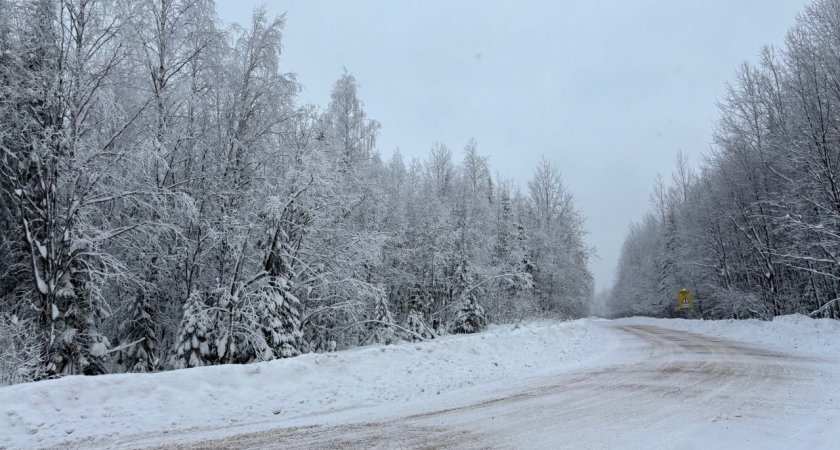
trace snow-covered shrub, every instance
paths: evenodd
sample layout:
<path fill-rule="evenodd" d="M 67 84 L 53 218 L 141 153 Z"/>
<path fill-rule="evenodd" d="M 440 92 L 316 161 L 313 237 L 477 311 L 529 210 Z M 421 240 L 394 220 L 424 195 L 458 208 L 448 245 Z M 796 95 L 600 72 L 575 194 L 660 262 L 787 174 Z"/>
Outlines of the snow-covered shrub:
<path fill-rule="evenodd" d="M 27 320 L 20 320 L 15 315 L 3 314 L 0 318 L 0 385 L 12 384 L 31 381 L 35 379 L 41 359 L 37 331 L 32 323 Z"/>

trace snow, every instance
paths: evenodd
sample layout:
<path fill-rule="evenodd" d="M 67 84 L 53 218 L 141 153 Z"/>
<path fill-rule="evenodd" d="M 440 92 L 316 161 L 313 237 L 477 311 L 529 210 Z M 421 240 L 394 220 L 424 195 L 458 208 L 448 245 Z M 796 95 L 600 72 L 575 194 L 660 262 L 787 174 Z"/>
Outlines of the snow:
<path fill-rule="evenodd" d="M 44 281 L 39 271 L 35 270 L 34 269 L 33 274 L 34 274 L 36 279 L 36 283 L 39 293 L 46 295 L 49 293 L 49 289 L 48 285 Z"/>
<path fill-rule="evenodd" d="M 91 356 L 98 357 L 104 356 L 107 352 L 107 346 L 101 342 L 97 342 L 90 345 L 89 352 Z"/>
<path fill-rule="evenodd" d="M 474 428 L 504 442 L 532 442 L 536 447 L 556 448 L 558 432 L 572 448 L 603 448 L 608 441 L 622 448 L 733 448 L 790 448 L 794 442 L 806 448 L 828 448 L 825 442 L 836 442 L 840 432 L 828 425 L 840 418 L 840 395 L 824 390 L 840 381 L 840 321 L 786 315 L 771 322 L 633 318 L 611 321 L 595 318 L 562 323 L 546 322 L 519 326 L 492 326 L 480 334 L 448 336 L 428 342 L 368 346 L 329 354 L 309 354 L 294 358 L 249 365 L 214 366 L 152 374 L 124 374 L 93 377 L 73 376 L 55 380 L 0 388 L 0 448 L 59 447 L 104 448 L 146 446 L 320 423 L 335 427 L 361 420 L 385 424 L 391 434 L 414 428 L 400 428 L 403 419 L 389 422 L 385 419 L 416 412 L 458 410 L 448 415 L 411 418 L 417 431 L 446 419 L 447 426 Z M 765 356 L 698 335 L 714 336 L 787 352 L 781 356 Z M 674 428 L 674 416 L 688 414 L 691 419 Z M 684 337 L 668 329 L 692 332 Z M 332 439 L 333 432 L 320 433 L 321 438 Z M 804 359 L 786 354 L 818 356 Z M 485 405 L 478 408 L 461 408 L 465 405 Z M 511 402 L 484 401 L 502 398 Z M 491 421 L 506 416 L 508 421 Z"/>
<path fill-rule="evenodd" d="M 661 326 L 758 345 L 762 347 L 791 352 L 809 354 L 824 357 L 840 357 L 840 321 L 829 319 L 815 319 L 802 315 L 778 316 L 771 321 L 751 320 L 697 320 L 675 319 L 657 319 L 638 317 L 621 320 L 625 322 Z"/>
<path fill-rule="evenodd" d="M 369 406 L 433 400 L 439 396 L 487 383 L 513 383 L 526 378 L 578 367 L 594 362 L 617 343 L 615 336 L 587 319 L 564 323 L 548 322 L 519 326 L 491 326 L 484 333 L 448 336 L 427 342 L 369 346 L 333 353 L 304 355 L 299 357 L 255 364 L 205 367 L 152 374 L 122 374 L 93 377 L 73 376 L 60 379 L 0 388 L 0 446 L 25 447 L 68 444 L 69 440 L 95 446 L 97 439 L 114 439 L 130 435 L 160 435 L 195 427 L 210 428 L 224 427 L 245 420 L 249 422 L 270 421 L 272 426 L 280 426 L 294 418 Z"/>

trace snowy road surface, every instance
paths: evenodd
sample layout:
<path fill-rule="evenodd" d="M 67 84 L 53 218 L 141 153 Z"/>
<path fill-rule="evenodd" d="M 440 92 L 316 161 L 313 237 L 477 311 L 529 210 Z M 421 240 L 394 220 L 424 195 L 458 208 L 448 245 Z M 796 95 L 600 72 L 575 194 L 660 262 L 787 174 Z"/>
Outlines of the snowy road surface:
<path fill-rule="evenodd" d="M 840 438 L 840 322 L 789 316 L 772 321 L 695 321 L 634 318 L 612 321 L 587 320 L 494 327 L 480 334 L 443 337 L 429 342 L 367 347 L 249 365 L 219 366 L 159 373 L 77 377 L 0 388 L 0 449 L 25 448 L 95 449 L 107 448 L 177 450 L 203 449 L 438 448 L 655 449 L 837 449 Z"/>
<path fill-rule="evenodd" d="M 426 405 L 426 410 L 407 411 L 389 406 L 365 413 L 363 417 L 326 415 L 305 426 L 270 429 L 228 437 L 154 447 L 162 449 L 225 449 L 244 448 L 267 449 L 371 448 L 473 448 L 676 449 L 680 448 L 787 449 L 837 449 L 840 444 L 840 395 L 838 387 L 838 362 L 809 356 L 791 354 L 687 332 L 624 321 L 601 322 L 611 332 L 621 335 L 621 345 L 611 351 L 614 362 L 568 373 L 550 374 L 491 392 L 470 394 L 474 398 L 446 399 L 446 405 Z"/>

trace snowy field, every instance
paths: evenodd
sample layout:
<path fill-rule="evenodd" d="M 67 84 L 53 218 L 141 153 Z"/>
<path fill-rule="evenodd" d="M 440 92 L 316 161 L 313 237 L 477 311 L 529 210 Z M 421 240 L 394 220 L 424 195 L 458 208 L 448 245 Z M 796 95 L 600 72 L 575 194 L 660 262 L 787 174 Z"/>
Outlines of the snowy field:
<path fill-rule="evenodd" d="M 78 377 L 0 388 L 0 448 L 141 448 L 175 444 L 176 448 L 238 448 L 286 448 L 272 430 L 303 430 L 331 427 L 314 436 L 302 435 L 297 448 L 321 448 L 325 445 L 386 448 L 398 441 L 405 447 L 419 446 L 421 441 L 465 436 L 464 440 L 443 441 L 445 447 L 514 447 L 526 441 L 538 448 L 558 448 L 558 436 L 568 437 L 560 447 L 607 448 L 610 436 L 630 449 L 654 435 L 662 448 L 705 448 L 703 442 L 724 445 L 739 436 L 735 420 L 740 421 L 754 444 L 738 448 L 766 448 L 768 441 L 778 448 L 820 448 L 823 426 L 840 431 L 840 395 L 819 396 L 819 391 L 840 381 L 838 374 L 840 322 L 790 316 L 770 322 L 696 321 L 635 318 L 612 321 L 585 319 L 567 323 L 540 323 L 518 327 L 497 325 L 478 335 L 450 336 L 429 342 L 365 347 L 329 354 L 319 354 L 244 366 L 219 366 L 159 373 Z M 510 416 L 476 438 L 440 426 L 479 430 L 506 414 Z M 674 429 L 673 416 L 690 405 L 691 419 Z M 693 441 L 686 436 L 692 429 L 699 435 L 717 433 L 714 441 Z M 333 436 L 357 436 L 355 441 L 332 442 Z M 224 438 L 249 434 L 251 441 Z M 811 397 L 822 397 L 823 406 L 809 402 Z M 781 429 L 792 441 L 779 440 Z M 382 435 L 398 440 L 381 443 Z M 536 418 L 518 422 L 536 411 Z M 705 338 L 694 333 L 727 339 Z M 222 440 L 211 446 L 208 439 Z"/>

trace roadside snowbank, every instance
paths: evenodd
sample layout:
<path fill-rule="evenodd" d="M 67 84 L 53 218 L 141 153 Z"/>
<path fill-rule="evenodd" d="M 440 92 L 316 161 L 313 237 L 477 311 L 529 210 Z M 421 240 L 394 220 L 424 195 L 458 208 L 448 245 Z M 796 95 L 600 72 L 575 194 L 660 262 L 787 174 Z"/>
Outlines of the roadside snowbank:
<path fill-rule="evenodd" d="M 270 421 L 280 427 L 285 420 L 332 411 L 430 398 L 459 389 L 486 383 L 511 382 L 565 368 L 574 367 L 594 358 L 616 338 L 587 319 L 563 323 L 529 324 L 514 330 L 512 326 L 494 326 L 479 335 L 447 336 L 433 341 L 385 346 L 370 346 L 328 354 L 311 354 L 289 359 L 249 365 L 218 366 L 150 374 L 126 374 L 91 377 L 76 376 L 55 380 L 0 388 L 0 447 L 58 446 L 87 441 L 90 446 L 102 437 L 118 441 L 120 436 L 143 434 L 163 434 L 194 427 L 206 428 L 229 426 L 242 422 Z"/>
<path fill-rule="evenodd" d="M 637 317 L 622 319 L 630 322 L 679 329 L 695 333 L 719 337 L 742 342 L 750 343 L 783 351 L 804 353 L 826 357 L 840 357 L 840 321 L 829 319 L 815 319 L 802 315 L 788 315 L 777 317 L 771 321 L 749 320 L 713 320 L 656 319 Z"/>

